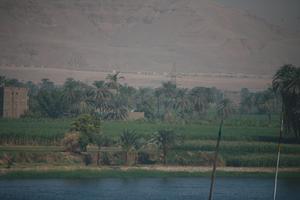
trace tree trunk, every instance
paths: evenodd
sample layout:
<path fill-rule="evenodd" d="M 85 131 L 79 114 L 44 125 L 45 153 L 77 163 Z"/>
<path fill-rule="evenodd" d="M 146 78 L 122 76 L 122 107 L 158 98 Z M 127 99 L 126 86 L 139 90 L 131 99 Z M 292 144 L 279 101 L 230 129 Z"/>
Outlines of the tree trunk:
<path fill-rule="evenodd" d="M 271 124 L 271 119 L 272 121 L 271 113 L 268 113 L 268 121 L 269 127 Z"/>
<path fill-rule="evenodd" d="M 160 104 L 159 106 L 160 102 L 159 104 L 160 101 L 158 96 L 157 98 L 157 116 L 159 116 L 160 110 Z"/>
<path fill-rule="evenodd" d="M 163 164 L 166 165 L 167 161 L 166 160 L 167 154 L 167 150 L 165 146 L 163 149 Z"/>
<path fill-rule="evenodd" d="M 215 180 L 216 168 L 218 155 L 219 151 L 219 147 L 221 138 L 223 123 L 223 119 L 222 117 L 219 128 L 219 132 L 217 141 L 215 153 L 214 158 L 213 169 L 211 177 L 211 183 L 210 187 L 209 200 L 212 200 L 213 198 L 213 192 Z"/>
<path fill-rule="evenodd" d="M 128 165 L 128 151 L 126 151 L 125 154 L 125 165 Z"/>
<path fill-rule="evenodd" d="M 100 147 L 98 147 L 97 156 L 97 166 L 100 166 Z"/>

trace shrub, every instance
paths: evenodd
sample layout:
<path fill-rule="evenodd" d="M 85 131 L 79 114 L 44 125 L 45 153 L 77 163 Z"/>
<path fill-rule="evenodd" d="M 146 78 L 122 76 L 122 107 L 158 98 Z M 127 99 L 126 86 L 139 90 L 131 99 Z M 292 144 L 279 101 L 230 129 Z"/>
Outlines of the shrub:
<path fill-rule="evenodd" d="M 152 160 L 150 154 L 148 152 L 142 151 L 143 152 L 139 152 L 138 155 L 138 162 L 141 164 L 153 164 L 156 162 Z"/>
<path fill-rule="evenodd" d="M 5 153 L 3 156 L 3 158 L 2 158 L 6 164 L 6 168 L 12 168 L 10 167 L 14 164 L 15 160 L 14 156 L 10 155 Z"/>
<path fill-rule="evenodd" d="M 64 138 L 62 142 L 64 147 L 65 147 L 65 151 L 76 153 L 79 153 L 80 151 L 80 134 L 77 132 L 68 132 L 70 133 L 66 133 Z"/>
<path fill-rule="evenodd" d="M 90 163 L 91 165 L 93 160 L 91 154 L 85 153 L 83 156 L 83 161 L 86 166 L 90 165 Z"/>

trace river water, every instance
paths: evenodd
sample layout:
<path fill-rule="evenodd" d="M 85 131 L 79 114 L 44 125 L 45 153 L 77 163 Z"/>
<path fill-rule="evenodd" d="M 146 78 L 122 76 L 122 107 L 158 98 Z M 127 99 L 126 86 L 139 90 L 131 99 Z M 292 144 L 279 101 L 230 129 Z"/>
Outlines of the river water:
<path fill-rule="evenodd" d="M 116 178 L 112 179 L 77 179 L 67 180 L 63 179 L 23 180 L 0 180 L 0 200 L 68 200 L 66 199 L 75 200 L 203 200 L 207 200 L 210 182 L 209 178 L 139 178 L 119 179 Z M 214 196 L 214 200 L 265 200 L 272 199 L 273 191 L 273 179 L 269 178 L 217 178 Z M 278 183 L 278 196 L 277 200 L 300 200 L 300 180 L 290 179 L 280 179 Z"/>

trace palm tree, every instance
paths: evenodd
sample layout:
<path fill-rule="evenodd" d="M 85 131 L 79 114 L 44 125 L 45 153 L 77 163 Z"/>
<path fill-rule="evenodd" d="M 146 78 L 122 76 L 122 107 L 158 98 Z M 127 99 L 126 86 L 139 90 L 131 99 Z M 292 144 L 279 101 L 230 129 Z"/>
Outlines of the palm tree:
<path fill-rule="evenodd" d="M 120 136 L 120 139 L 121 145 L 126 154 L 125 156 L 125 160 L 126 164 L 129 164 L 128 158 L 131 151 L 136 150 L 138 145 L 138 141 L 139 137 L 138 136 L 134 130 L 130 131 L 132 130 L 125 129 Z"/>
<path fill-rule="evenodd" d="M 156 88 L 154 92 L 154 96 L 156 97 L 156 101 L 157 111 L 157 116 L 159 116 L 160 112 L 160 100 L 163 93 L 162 89 L 160 88 Z"/>
<path fill-rule="evenodd" d="M 188 98 L 187 99 L 187 94 L 188 90 L 186 89 L 181 88 L 179 89 L 178 90 L 176 96 L 176 101 L 175 108 L 177 112 L 183 120 L 184 118 L 185 113 L 189 112 L 190 110 L 190 102 Z"/>
<path fill-rule="evenodd" d="M 213 165 L 213 169 L 211 177 L 211 183 L 209 196 L 209 200 L 212 200 L 213 198 L 213 192 L 215 180 L 216 168 L 218 156 L 220 143 L 221 139 L 223 125 L 224 119 L 228 117 L 232 111 L 232 104 L 230 100 L 228 99 L 224 99 L 219 103 L 218 108 L 218 113 L 221 119 L 219 127 L 218 137 L 215 152 Z"/>
<path fill-rule="evenodd" d="M 274 111 L 275 113 L 276 105 L 276 97 L 274 92 L 272 88 L 268 88 L 268 89 L 262 92 L 260 92 L 256 93 L 255 98 L 255 103 L 259 111 L 265 114 L 267 114 L 268 117 L 269 125 L 271 124 L 272 114 Z"/>
<path fill-rule="evenodd" d="M 300 137 L 300 79 L 300 67 L 296 67 L 292 65 L 283 65 L 277 72 L 273 78 L 272 84 L 273 88 L 276 93 L 280 94 L 282 100 L 282 104 L 283 121 L 285 129 L 289 132 L 293 131 L 296 137 Z"/>
<path fill-rule="evenodd" d="M 110 120 L 123 120 L 127 118 L 128 114 L 127 105 L 125 100 L 118 96 L 115 96 L 115 97 L 111 99 L 108 105 L 108 110 L 105 115 L 104 118 Z"/>
<path fill-rule="evenodd" d="M 111 101 L 113 94 L 109 91 L 104 82 L 105 81 L 95 81 L 93 84 L 95 88 L 95 91 L 94 104 L 96 108 L 100 113 L 101 117 L 109 108 L 109 102 Z"/>
<path fill-rule="evenodd" d="M 280 94 L 282 101 L 281 120 L 281 124 L 278 143 L 278 148 L 276 168 L 275 177 L 273 199 L 275 200 L 277 191 L 277 183 L 278 173 L 280 158 L 281 146 L 281 142 L 284 130 L 284 129 L 288 132 L 290 132 L 292 128 L 297 138 L 300 134 L 300 76 L 300 68 L 289 64 L 290 65 L 285 65 L 280 68 L 276 73 L 273 79 L 272 85 L 275 92 Z"/>
<path fill-rule="evenodd" d="M 83 96 L 84 90 L 85 89 L 83 86 L 80 81 L 77 81 L 72 78 L 67 78 L 63 86 L 63 95 L 64 99 L 67 103 L 68 109 L 70 113 L 76 114 L 81 113 L 82 108 L 85 107 L 85 102 L 83 102 L 83 100 L 84 94 Z"/>
<path fill-rule="evenodd" d="M 189 93 L 192 105 L 195 111 L 200 115 L 205 113 L 208 107 L 209 103 L 212 103 L 214 100 L 212 92 L 210 88 L 200 87 L 195 87 Z"/>
<path fill-rule="evenodd" d="M 158 146 L 162 152 L 163 165 L 167 163 L 167 155 L 170 149 L 175 142 L 176 140 L 176 136 L 173 130 L 167 129 L 161 129 L 156 133 L 152 139 Z"/>
<path fill-rule="evenodd" d="M 175 84 L 170 81 L 166 82 L 163 82 L 162 84 L 161 91 L 164 97 L 163 102 L 165 110 L 166 113 L 170 113 L 172 108 L 174 108 L 175 103 L 176 99 L 176 95 L 177 89 L 176 84 Z"/>
<path fill-rule="evenodd" d="M 116 89 L 118 93 L 120 85 L 119 80 L 120 80 L 125 78 L 122 76 L 120 76 L 120 72 L 117 72 L 113 74 L 108 74 L 106 78 L 108 81 L 107 86 L 111 89 Z"/>
<path fill-rule="evenodd" d="M 154 101 L 152 93 L 153 92 L 151 88 L 140 88 L 135 98 L 136 102 L 136 111 L 139 112 L 144 112 L 146 118 L 151 119 L 154 117 L 154 110 L 153 105 L 154 107 Z"/>

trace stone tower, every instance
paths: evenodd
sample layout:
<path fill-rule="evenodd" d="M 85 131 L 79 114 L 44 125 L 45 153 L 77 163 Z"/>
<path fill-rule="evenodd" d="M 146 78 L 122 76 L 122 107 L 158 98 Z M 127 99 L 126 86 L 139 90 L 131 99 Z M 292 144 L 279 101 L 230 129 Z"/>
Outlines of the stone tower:
<path fill-rule="evenodd" d="M 1 87 L 0 90 L 0 116 L 4 118 L 18 118 L 25 113 L 28 109 L 28 90 L 27 88 L 15 87 Z"/>

